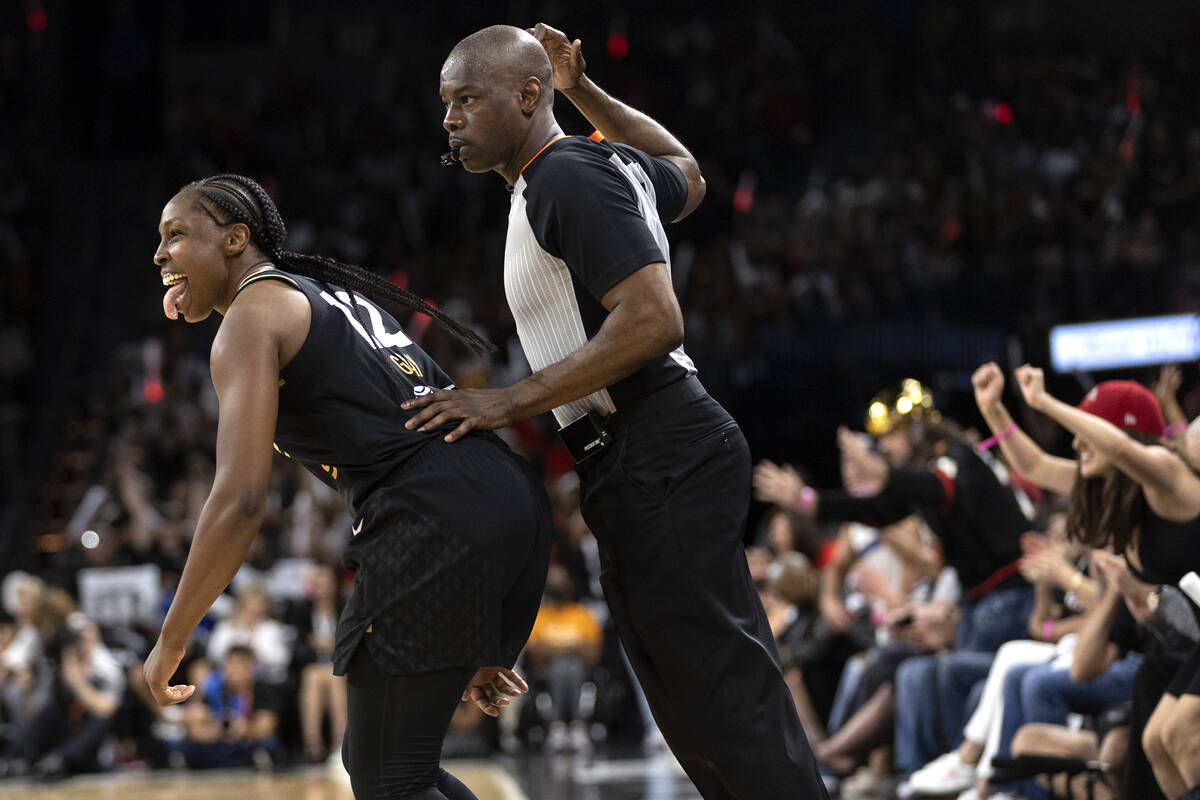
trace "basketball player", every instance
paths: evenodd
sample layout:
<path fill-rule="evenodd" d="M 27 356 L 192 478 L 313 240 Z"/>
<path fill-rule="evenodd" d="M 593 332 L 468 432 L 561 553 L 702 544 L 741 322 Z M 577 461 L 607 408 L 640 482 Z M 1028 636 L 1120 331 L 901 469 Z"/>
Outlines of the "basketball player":
<path fill-rule="evenodd" d="M 546 574 L 550 540 L 550 512 L 544 489 L 532 469 L 492 434 L 474 434 L 449 447 L 437 431 L 408 431 L 400 401 L 452 384 L 448 377 L 404 332 L 385 308 L 419 309 L 479 349 L 485 343 L 435 308 L 366 271 L 323 258 L 282 251 L 287 229 L 272 200 L 256 181 L 236 175 L 219 175 L 186 185 L 164 208 L 159 227 L 161 238 L 154 260 L 168 289 L 163 300 L 165 315 L 198 323 L 215 310 L 224 317 L 212 347 L 211 372 L 220 403 L 214 484 L 198 521 L 185 569 L 144 673 L 156 700 L 164 705 L 185 701 L 196 687 L 169 685 L 193 628 L 236 573 L 259 526 L 264 509 L 273 450 L 297 461 L 343 495 L 355 519 L 345 561 L 355 572 L 355 587 L 337 626 L 333 671 L 348 676 L 349 708 L 343 755 L 357 798 L 474 799 L 474 794 L 439 767 L 442 739 L 463 690 L 492 715 L 525 686 L 510 670 L 535 620 Z"/>

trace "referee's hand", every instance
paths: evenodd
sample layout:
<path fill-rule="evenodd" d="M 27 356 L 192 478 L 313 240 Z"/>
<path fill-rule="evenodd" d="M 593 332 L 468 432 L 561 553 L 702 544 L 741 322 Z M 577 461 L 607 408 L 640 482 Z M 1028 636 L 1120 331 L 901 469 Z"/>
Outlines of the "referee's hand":
<path fill-rule="evenodd" d="M 461 698 L 463 702 L 473 702 L 483 713 L 498 718 L 500 709 L 510 704 L 510 699 L 528 692 L 528 686 L 518 673 L 510 669 L 499 666 L 488 666 L 479 668 L 468 684 Z"/>
<path fill-rule="evenodd" d="M 586 69 L 586 62 L 581 53 L 582 44 L 580 39 L 570 40 L 565 33 L 543 23 L 538 23 L 534 27 L 525 29 L 540 42 L 546 51 L 552 65 L 554 89 L 565 92 L 575 88 Z"/>
<path fill-rule="evenodd" d="M 516 421 L 515 408 L 506 389 L 454 389 L 450 390 L 435 390 L 430 394 L 405 401 L 401 406 L 406 410 L 419 410 L 404 425 L 409 430 L 427 431 L 457 420 L 462 422 L 456 428 L 444 437 L 446 442 L 454 442 L 472 430 L 493 430 L 506 427 Z"/>

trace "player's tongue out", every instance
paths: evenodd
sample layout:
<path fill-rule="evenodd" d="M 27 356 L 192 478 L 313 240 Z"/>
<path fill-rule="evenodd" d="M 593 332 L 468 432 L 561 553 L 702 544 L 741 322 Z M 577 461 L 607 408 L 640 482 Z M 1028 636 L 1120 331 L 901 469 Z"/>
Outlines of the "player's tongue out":
<path fill-rule="evenodd" d="M 178 305 L 187 289 L 187 281 L 185 279 L 169 287 L 163 298 L 163 307 L 166 317 L 171 320 L 175 320 L 179 317 Z"/>

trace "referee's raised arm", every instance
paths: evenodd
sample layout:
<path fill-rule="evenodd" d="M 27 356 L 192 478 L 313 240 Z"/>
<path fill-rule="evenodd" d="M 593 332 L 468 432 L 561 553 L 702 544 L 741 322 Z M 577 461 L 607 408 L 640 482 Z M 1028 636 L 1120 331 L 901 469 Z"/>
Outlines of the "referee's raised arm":
<path fill-rule="evenodd" d="M 687 183 L 687 198 L 682 210 L 671 222 L 685 218 L 697 208 L 705 196 L 706 186 L 697 161 L 682 143 L 663 126 L 652 118 L 612 97 L 597 85 L 585 74 L 586 62 L 582 55 L 582 43 L 578 38 L 572 42 L 563 32 L 541 22 L 528 30 L 545 48 L 552 66 L 554 88 L 562 92 L 602 136 L 614 142 L 630 145 L 649 155 L 666 159 L 679 167 Z"/>

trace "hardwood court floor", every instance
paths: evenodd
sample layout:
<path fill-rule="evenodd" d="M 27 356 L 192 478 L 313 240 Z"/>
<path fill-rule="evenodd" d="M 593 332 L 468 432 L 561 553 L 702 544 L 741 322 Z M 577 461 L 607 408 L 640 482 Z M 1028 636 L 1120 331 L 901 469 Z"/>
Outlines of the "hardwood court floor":
<path fill-rule="evenodd" d="M 0 782 L 0 797 L 11 800 L 354 800 L 348 781 L 328 776 L 323 769 L 315 769 L 278 775 L 260 774 L 250 771 L 207 773 L 194 772 L 130 773 L 82 777 L 50 786 Z M 499 767 L 479 762 L 459 762 L 445 764 L 461 780 L 471 788 L 480 800 L 527 800 L 508 773 Z"/>

